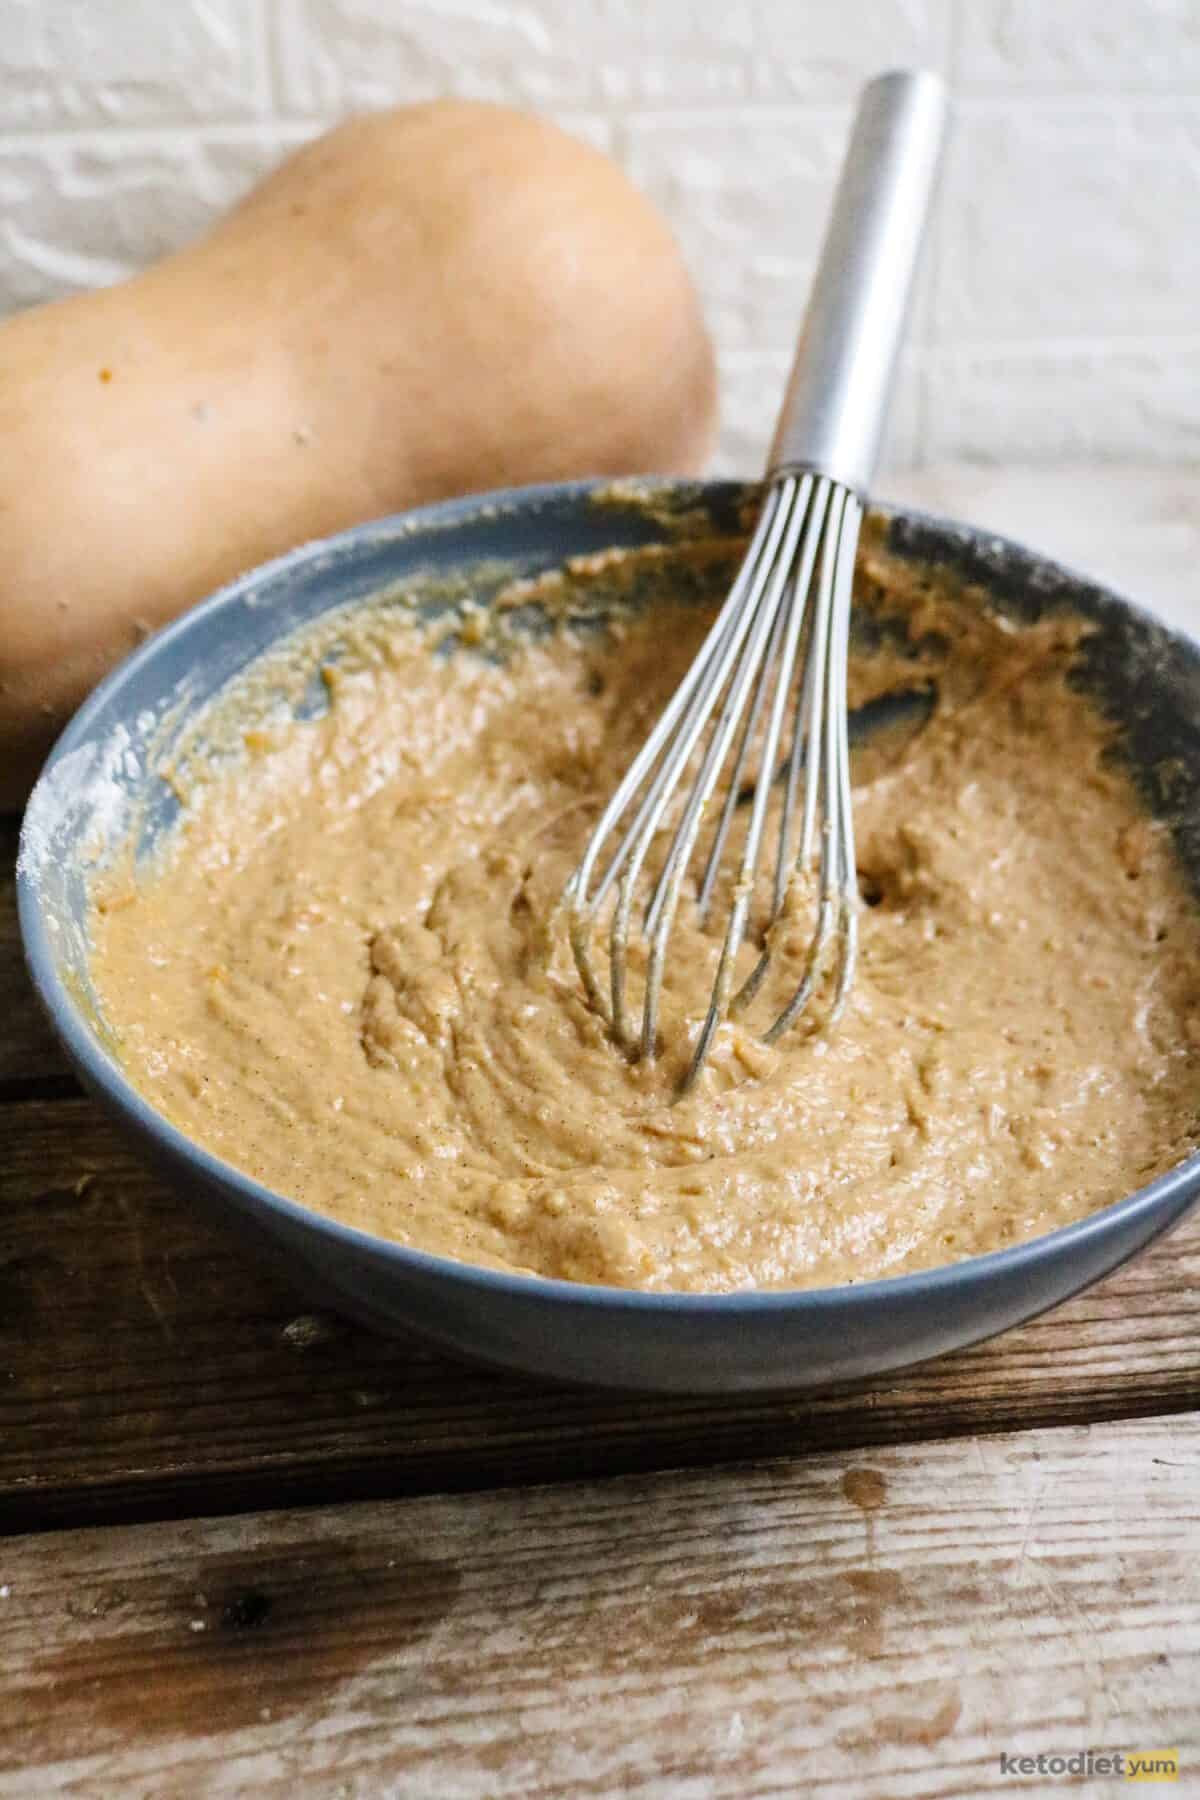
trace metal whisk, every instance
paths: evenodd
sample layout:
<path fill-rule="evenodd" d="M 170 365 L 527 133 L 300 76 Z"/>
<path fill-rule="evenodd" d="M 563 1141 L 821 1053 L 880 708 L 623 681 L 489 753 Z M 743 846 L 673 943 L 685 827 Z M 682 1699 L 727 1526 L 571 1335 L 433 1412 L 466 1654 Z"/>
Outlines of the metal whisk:
<path fill-rule="evenodd" d="M 591 1006 L 608 1016 L 618 1043 L 647 1059 L 657 1054 L 660 1000 L 670 937 L 705 818 L 722 775 L 726 784 L 695 891 L 699 922 L 707 925 L 734 831 L 744 822 L 712 994 L 680 1092 L 689 1090 L 704 1065 L 721 1020 L 748 1007 L 767 976 L 776 931 L 817 857 L 815 918 L 797 982 L 763 1035 L 772 1044 L 796 1021 L 816 992 L 832 946 L 836 952 L 826 1026 L 835 1024 L 853 980 L 857 950 L 857 879 L 851 806 L 846 691 L 851 588 L 864 493 L 872 478 L 946 120 L 944 88 L 932 74 L 900 72 L 879 76 L 862 95 L 768 464 L 764 503 L 744 561 L 696 659 L 605 809 L 565 890 L 572 948 Z M 771 793 L 778 777 L 784 784 L 770 904 L 756 962 L 737 986 L 736 966 L 750 919 Z M 631 1027 L 628 981 L 630 935 L 638 912 L 647 950 L 640 1028 Z M 592 941 L 600 911 L 610 898 L 608 1001 L 593 966 Z"/>

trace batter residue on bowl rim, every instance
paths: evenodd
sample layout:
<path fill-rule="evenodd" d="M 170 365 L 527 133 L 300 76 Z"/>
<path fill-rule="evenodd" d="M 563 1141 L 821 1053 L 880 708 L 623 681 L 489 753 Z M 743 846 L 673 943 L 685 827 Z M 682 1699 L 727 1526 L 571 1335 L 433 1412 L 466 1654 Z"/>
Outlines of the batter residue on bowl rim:
<path fill-rule="evenodd" d="M 855 803 L 863 904 L 858 982 L 833 1037 L 802 1027 L 768 1050 L 748 1026 L 725 1025 L 699 1090 L 676 1105 L 671 1092 L 710 986 L 714 942 L 683 918 L 669 966 L 660 1062 L 629 1063 L 585 1005 L 556 901 L 596 814 L 697 648 L 712 606 L 671 600 L 673 571 L 717 598 L 737 548 L 698 545 L 677 552 L 643 551 L 539 585 L 555 628 L 519 642 L 468 616 L 452 657 L 431 653 L 436 631 L 393 604 L 342 624 L 324 717 L 245 729 L 246 753 L 193 784 L 169 850 L 150 869 L 110 871 L 96 897 L 92 978 L 130 1079 L 185 1133 L 280 1193 L 378 1235 L 473 1263 L 620 1286 L 701 1291 L 830 1285 L 924 1268 L 1028 1239 L 1124 1196 L 1193 1148 L 1200 1091 L 1200 923 L 1164 830 L 1147 817 L 1112 747 L 1114 730 L 1068 678 L 1083 626 L 1064 616 L 1020 627 L 971 596 L 908 579 L 894 567 L 866 583 L 861 616 L 884 624 L 854 651 L 850 697 L 855 707 L 897 687 L 929 691 L 933 710 L 855 753 Z M 593 592 L 652 577 L 659 596 L 643 610 L 584 630 Z M 788 990 L 805 934 L 775 957 L 776 993 Z"/>

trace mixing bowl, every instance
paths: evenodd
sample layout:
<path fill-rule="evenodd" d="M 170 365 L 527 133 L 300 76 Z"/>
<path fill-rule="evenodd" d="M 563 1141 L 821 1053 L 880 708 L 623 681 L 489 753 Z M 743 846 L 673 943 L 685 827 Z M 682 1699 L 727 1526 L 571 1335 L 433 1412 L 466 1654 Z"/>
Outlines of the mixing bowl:
<path fill-rule="evenodd" d="M 88 873 L 137 826 L 143 848 L 169 829 L 179 804 L 157 772 L 166 753 L 207 702 L 258 654 L 324 612 L 409 579 L 483 569 L 534 574 L 577 554 L 670 540 L 681 519 L 732 532 L 747 491 L 731 484 L 623 484 L 616 489 L 580 482 L 473 498 L 363 525 L 253 571 L 145 643 L 92 695 L 58 742 L 30 801 L 23 828 L 18 879 L 21 924 L 32 981 L 82 1082 L 174 1183 L 282 1258 L 294 1277 L 334 1306 L 381 1328 L 408 1328 L 465 1357 L 542 1376 L 647 1390 L 710 1392 L 795 1387 L 875 1374 L 983 1339 L 1045 1310 L 1111 1271 L 1184 1216 L 1200 1189 L 1200 1155 L 1076 1224 L 1018 1246 L 923 1273 L 826 1290 L 715 1295 L 649 1294 L 493 1272 L 408 1249 L 336 1223 L 258 1184 L 181 1134 L 125 1078 L 94 1005 L 88 973 L 87 894 Z M 1065 606 L 1093 621 L 1078 677 L 1125 727 L 1124 747 L 1151 809 L 1170 824 L 1191 881 L 1200 887 L 1200 651 L 1114 595 L 1007 541 L 955 524 L 883 509 L 874 516 L 890 554 L 947 569 L 984 589 L 993 604 L 1023 619 Z"/>

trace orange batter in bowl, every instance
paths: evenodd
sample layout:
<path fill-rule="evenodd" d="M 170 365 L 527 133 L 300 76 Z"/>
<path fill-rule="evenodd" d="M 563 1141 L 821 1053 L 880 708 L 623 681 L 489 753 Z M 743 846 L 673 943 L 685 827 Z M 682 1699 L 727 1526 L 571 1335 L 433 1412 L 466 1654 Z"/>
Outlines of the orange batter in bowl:
<path fill-rule="evenodd" d="M 1147 816 L 1097 706 L 1069 679 L 1084 626 L 1065 615 L 1022 627 L 969 594 L 944 591 L 877 563 L 865 582 L 859 618 L 880 623 L 852 652 L 851 705 L 904 686 L 936 695 L 927 717 L 856 752 L 854 798 L 863 904 L 859 974 L 835 1034 L 799 1027 L 770 1050 L 745 1026 L 726 1024 L 697 1091 L 675 1104 L 672 1080 L 709 995 L 715 942 L 683 919 L 664 1001 L 664 1059 L 629 1063 L 585 1004 L 556 901 L 596 815 L 695 651 L 713 606 L 672 599 L 672 565 L 718 597 L 729 554 L 694 547 L 580 569 L 515 597 L 545 602 L 553 630 L 532 640 L 496 632 L 491 617 L 459 620 L 454 655 L 434 654 L 439 631 L 394 603 L 340 619 L 324 716 L 246 726 L 246 753 L 185 784 L 186 804 L 169 849 L 149 869 L 111 871 L 97 889 L 91 973 L 128 1075 L 185 1133 L 282 1194 L 373 1233 L 469 1262 L 629 1287 L 702 1291 L 831 1285 L 924 1268 L 1033 1237 L 1113 1201 L 1175 1163 L 1195 1145 L 1200 1106 L 1200 921 L 1166 833 Z M 614 619 L 593 597 L 636 578 L 651 569 L 657 598 Z M 786 947 L 771 979 L 788 988 Z"/>

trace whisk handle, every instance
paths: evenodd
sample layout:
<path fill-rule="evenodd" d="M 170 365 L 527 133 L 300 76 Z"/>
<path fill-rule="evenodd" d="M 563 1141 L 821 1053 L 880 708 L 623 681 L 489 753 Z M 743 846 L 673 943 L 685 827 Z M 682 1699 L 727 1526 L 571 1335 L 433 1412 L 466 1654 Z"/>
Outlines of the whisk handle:
<path fill-rule="evenodd" d="M 878 76 L 863 90 L 770 455 L 768 476 L 794 468 L 815 470 L 860 493 L 871 485 L 885 422 L 896 359 L 905 328 L 912 285 L 940 161 L 947 107 L 944 83 L 929 71 L 897 71 Z"/>

